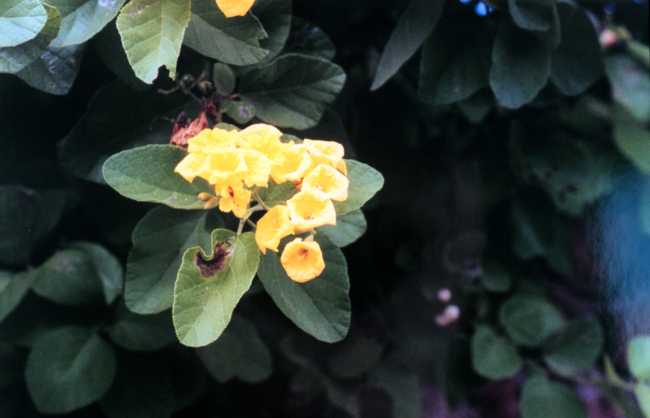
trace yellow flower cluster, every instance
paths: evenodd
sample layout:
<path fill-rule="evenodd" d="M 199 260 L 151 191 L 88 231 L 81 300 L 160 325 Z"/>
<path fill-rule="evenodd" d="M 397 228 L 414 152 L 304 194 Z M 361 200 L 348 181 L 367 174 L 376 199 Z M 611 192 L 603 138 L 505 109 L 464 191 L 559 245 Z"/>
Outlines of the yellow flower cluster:
<path fill-rule="evenodd" d="M 282 205 L 273 206 L 257 223 L 255 237 L 260 250 L 265 254 L 267 249 L 277 252 L 282 238 L 290 235 L 312 232 L 310 236 L 304 240 L 297 238 L 286 246 L 281 257 L 281 262 L 290 278 L 298 282 L 305 282 L 320 275 L 325 266 L 321 250 L 317 242 L 313 241 L 314 228 L 324 225 L 336 225 L 336 213 L 332 201 L 346 201 L 349 184 L 342 145 L 337 142 L 305 139 L 302 144 L 284 143 L 279 139 L 283 133 L 273 126 L 262 124 L 254 124 L 241 131 L 228 131 L 220 128 L 206 129 L 188 141 L 188 154 L 174 170 L 191 183 L 195 177 L 205 178 L 214 189 L 216 196 L 199 196 L 204 200 L 209 199 L 206 208 L 215 206 L 218 199 L 220 210 L 232 213 L 238 217 L 246 220 L 252 211 L 248 209 L 251 198 L 258 199 L 256 193 L 259 188 L 268 187 L 269 178 L 278 184 L 290 181 L 294 183 L 300 191 Z"/>

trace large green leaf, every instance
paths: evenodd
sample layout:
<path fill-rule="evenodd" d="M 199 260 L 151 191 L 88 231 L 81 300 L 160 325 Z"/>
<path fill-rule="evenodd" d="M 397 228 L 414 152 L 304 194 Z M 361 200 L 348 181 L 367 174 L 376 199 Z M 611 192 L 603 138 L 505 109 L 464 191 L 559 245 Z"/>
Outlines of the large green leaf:
<path fill-rule="evenodd" d="M 258 196 L 266 206 L 271 207 L 281 204 L 285 204 L 285 202 L 294 196 L 298 191 L 293 183 L 289 181 L 282 183 L 278 185 L 271 179 L 267 188 L 261 188 L 258 192 Z"/>
<path fill-rule="evenodd" d="M 90 39 L 115 17 L 126 0 L 104 0 L 100 1 L 92 0 L 43 0 L 44 3 L 56 8 L 60 12 L 63 19 L 61 27 L 57 37 L 53 41 L 51 47 L 60 48 L 84 43 Z"/>
<path fill-rule="evenodd" d="M 258 65 L 263 65 L 269 62 L 278 55 L 283 48 L 291 30 L 292 16 L 292 0 L 256 0 L 250 12 L 259 19 L 268 37 L 260 40 L 260 46 L 269 52 Z"/>
<path fill-rule="evenodd" d="M 110 156 L 120 151 L 154 143 L 161 144 L 168 143 L 171 137 L 173 127 L 171 123 L 155 122 L 155 117 L 164 115 L 176 117 L 188 99 L 179 95 L 163 95 L 153 91 L 136 93 L 121 82 L 115 82 L 102 87 L 92 98 L 85 113 L 64 139 L 60 153 L 61 164 L 71 173 L 87 180 L 103 183 L 102 166 Z"/>
<path fill-rule="evenodd" d="M 71 305 L 76 305 L 89 302 L 102 293 L 103 288 L 93 261 L 86 252 L 78 249 L 67 249 L 57 253 L 50 258 L 32 274 L 35 276 L 32 288 L 36 294 L 60 304 Z"/>
<path fill-rule="evenodd" d="M 540 40 L 529 32 L 504 22 L 500 26 L 494 43 L 492 55 L 492 65 L 490 71 L 490 85 L 499 103 L 507 108 L 518 108 L 533 100 L 546 83 L 550 73 L 551 64 L 550 53 Z"/>
<path fill-rule="evenodd" d="M 11 47 L 21 44 L 35 38 L 45 25 L 47 20 L 47 11 L 38 0 L 3 0 L 0 4 L 0 48 Z"/>
<path fill-rule="evenodd" d="M 205 211 L 182 211 L 162 206 L 152 209 L 138 224 L 132 234 L 133 245 L 127 261 L 125 290 L 125 303 L 130 310 L 142 314 L 148 314 L 160 312 L 171 307 L 173 303 L 174 286 L 184 253 L 191 247 L 209 248 L 211 244 L 210 236 L 212 231 L 223 226 L 223 221 L 217 210 Z"/>
<path fill-rule="evenodd" d="M 521 345 L 532 347 L 537 347 L 548 337 L 555 332 L 562 328 L 564 321 L 562 316 L 555 306 L 540 298 L 524 295 L 515 295 L 510 298 L 501 306 L 499 314 L 499 320 L 512 340 Z"/>
<path fill-rule="evenodd" d="M 339 247 L 344 247 L 355 242 L 358 239 L 366 232 L 367 227 L 367 223 L 362 211 L 357 209 L 340 216 L 337 216 L 336 225 L 326 225 L 318 228 L 318 232 L 323 232 L 328 235 L 331 240 Z"/>
<path fill-rule="evenodd" d="M 39 58 L 45 51 L 58 33 L 60 28 L 62 19 L 58 10 L 50 6 L 44 5 L 47 12 L 47 21 L 45 25 L 34 39 L 16 46 L 7 48 L 0 48 L 0 73 L 10 73 L 15 74 Z"/>
<path fill-rule="evenodd" d="M 650 380 L 650 335 L 638 335 L 633 338 L 628 345 L 627 352 L 627 359 L 630 371 L 637 378 L 646 380 Z"/>
<path fill-rule="evenodd" d="M 187 155 L 187 151 L 183 148 L 170 145 L 149 145 L 125 151 L 111 157 L 104 163 L 103 170 L 104 178 L 108 184 L 124 196 L 139 201 L 162 203 L 171 207 L 183 209 L 201 209 L 206 204 L 198 198 L 199 193 L 213 191 L 204 179 L 196 177 L 193 183 L 189 183 L 180 174 L 173 172 L 176 165 Z"/>
<path fill-rule="evenodd" d="M 354 160 L 345 160 L 347 167 L 347 176 L 350 182 L 348 192 L 348 199 L 342 202 L 333 202 L 338 216 L 360 208 L 382 188 L 384 183 L 384 178 L 377 170 L 367 165 Z"/>
<path fill-rule="evenodd" d="M 331 60 L 335 57 L 336 48 L 332 41 L 322 29 L 307 21 L 301 18 L 294 16 L 291 21 L 291 30 L 282 53 L 298 53 L 298 54 Z"/>
<path fill-rule="evenodd" d="M 287 54 L 278 58 L 269 64 L 246 72 L 242 76 L 240 87 L 240 93 L 255 103 L 258 117 L 265 122 L 282 127 L 292 127 L 298 129 L 306 129 L 317 124 L 328 104 L 333 101 L 342 88 L 345 80 L 345 74 L 342 68 L 326 60 L 295 54 Z"/>
<path fill-rule="evenodd" d="M 281 264 L 279 254 L 268 250 L 261 258 L 258 274 L 266 290 L 283 313 L 300 328 L 321 341 L 330 342 L 335 342 L 344 338 L 348 331 L 350 323 L 349 279 L 347 273 L 347 264 L 344 256 L 339 248 L 324 234 L 316 234 L 315 239 L 320 245 L 325 263 L 325 268 L 320 276 L 305 283 L 297 283 L 290 279 Z"/>
<path fill-rule="evenodd" d="M 106 330 L 111 340 L 119 346 L 129 350 L 138 351 L 151 351 L 160 349 L 170 344 L 176 340 L 171 316 L 169 311 L 167 311 L 152 315 L 141 315 L 130 312 L 123 303 L 120 303 L 116 310 L 116 321 L 107 327 Z"/>
<path fill-rule="evenodd" d="M 116 22 L 128 60 L 137 76 L 146 83 L 152 83 L 157 76 L 159 66 L 166 66 L 172 79 L 176 78 L 176 65 L 184 33 L 190 19 L 190 0 L 155 0 L 151 1 L 133 0 L 121 10 Z"/>
<path fill-rule="evenodd" d="M 548 379 L 540 375 L 535 375 L 524 383 L 520 401 L 521 418 L 556 418 L 560 417 L 583 418 L 587 418 L 586 408 L 576 393 L 569 387 L 562 383 L 549 381 Z"/>
<path fill-rule="evenodd" d="M 212 254 L 208 255 L 201 247 L 192 247 L 185 252 L 174 290 L 173 316 L 176 333 L 182 344 L 195 347 L 207 345 L 217 339 L 229 323 L 234 309 L 239 300 L 249 288 L 257 270 L 260 252 L 255 241 L 254 234 L 249 232 L 237 236 L 234 232 L 224 229 L 218 229 L 212 232 Z"/>
<path fill-rule="evenodd" d="M 257 63 L 267 55 L 268 51 L 262 48 L 259 41 L 260 38 L 266 38 L 267 34 L 258 19 L 250 12 L 243 16 L 228 18 L 220 11 L 214 0 L 193 0 L 191 4 L 191 17 L 183 40 L 184 44 L 204 55 L 228 64 L 239 65 L 248 65 Z"/>
<path fill-rule="evenodd" d="M 571 4 L 559 3 L 557 7 L 559 12 L 561 25 L 561 42 L 558 48 L 551 54 L 551 69 L 550 78 L 563 94 L 573 96 L 583 92 L 604 74 L 604 65 L 598 36 L 590 19 L 583 10 L 574 8 Z"/>
<path fill-rule="evenodd" d="M 545 362 L 555 370 L 565 374 L 574 374 L 592 366 L 599 356 L 603 346 L 604 339 L 601 327 L 597 320 L 591 319 L 583 319 L 572 322 L 562 330 L 545 341 L 542 347 L 543 355 Z"/>
<path fill-rule="evenodd" d="M 29 289 L 34 279 L 34 275 L 26 273 L 11 274 L 10 272 L 0 271 L 0 322 L 18 306 Z"/>
<path fill-rule="evenodd" d="M 268 378 L 272 371 L 272 361 L 271 354 L 252 323 L 238 315 L 233 315 L 230 322 L 219 338 L 207 346 L 198 348 L 197 353 L 211 375 L 220 382 L 224 383 L 234 377 L 249 383 L 258 383 Z"/>
<path fill-rule="evenodd" d="M 123 291 L 124 272 L 121 262 L 103 246 L 88 242 L 78 241 L 71 244 L 68 248 L 80 250 L 84 252 L 94 266 L 95 272 L 99 279 L 102 285 L 106 303 L 110 305 Z"/>
<path fill-rule="evenodd" d="M 452 19 L 445 19 L 424 44 L 420 69 L 420 81 L 418 93 L 423 100 L 434 105 L 441 105 L 448 104 L 466 99 L 483 87 L 488 86 L 489 61 L 484 60 L 489 53 L 494 35 L 478 16 L 468 17 L 462 20 Z"/>
<path fill-rule="evenodd" d="M 536 31 L 545 32 L 551 30 L 557 14 L 556 3 L 554 0 L 509 0 L 509 11 L 515 23 L 520 27 L 529 31 Z"/>
<path fill-rule="evenodd" d="M 30 86 L 51 94 L 60 95 L 65 95 L 71 88 L 80 68 L 81 60 L 86 44 L 80 44 L 67 47 L 59 48 L 50 47 L 41 54 L 39 59 L 35 60 L 15 74 Z"/>
<path fill-rule="evenodd" d="M 423 0 L 413 0 L 409 5 L 405 12 L 400 18 L 385 47 L 377 67 L 377 71 L 370 89 L 373 91 L 379 88 L 397 72 L 405 62 L 411 58 L 434 29 L 440 19 L 445 2 L 441 0 L 437 1 Z M 456 36 L 463 31 L 455 31 Z"/>
<path fill-rule="evenodd" d="M 502 379 L 513 376 L 523 367 L 523 361 L 516 348 L 507 338 L 500 336 L 490 327 L 486 325 L 478 325 L 471 340 L 471 357 L 473 369 L 480 375 L 489 379 Z"/>
<path fill-rule="evenodd" d="M 90 330 L 84 328 L 71 326 L 56 329 L 40 336 L 34 344 L 27 361 L 25 376 L 28 390 L 37 409 L 42 413 L 55 414 L 67 413 L 85 406 L 101 398 L 109 389 L 115 376 L 116 366 L 116 358 L 111 346 Z"/>

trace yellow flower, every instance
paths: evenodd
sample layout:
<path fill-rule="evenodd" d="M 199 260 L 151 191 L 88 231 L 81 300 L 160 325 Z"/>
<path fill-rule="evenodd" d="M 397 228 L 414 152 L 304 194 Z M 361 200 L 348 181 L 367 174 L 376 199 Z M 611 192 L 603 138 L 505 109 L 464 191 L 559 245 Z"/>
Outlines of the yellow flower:
<path fill-rule="evenodd" d="M 347 167 L 345 162 L 342 158 L 337 165 L 336 167 L 340 172 L 346 176 L 347 176 Z"/>
<path fill-rule="evenodd" d="M 280 166 L 276 166 L 272 167 L 271 176 L 276 183 L 280 184 L 286 181 L 301 181 L 308 173 L 312 167 L 312 163 L 308 152 L 306 146 L 298 144 L 300 145 L 292 145 L 287 148 L 284 153 L 284 163 Z"/>
<path fill-rule="evenodd" d="M 208 155 L 201 153 L 191 153 L 178 163 L 174 170 L 174 171 L 178 173 L 189 182 L 192 182 L 194 178 L 198 176 L 209 180 L 211 171 L 207 163 Z"/>
<path fill-rule="evenodd" d="M 302 190 L 312 189 L 323 193 L 326 198 L 338 201 L 343 201 L 347 199 L 348 193 L 349 180 L 335 168 L 322 164 L 316 167 L 310 174 L 303 179 L 302 184 Z"/>
<path fill-rule="evenodd" d="M 268 187 L 268 179 L 271 172 L 272 161 L 263 154 L 253 150 L 245 150 L 241 149 L 237 151 L 242 155 L 246 165 L 246 175 L 245 180 L 246 186 L 251 187 L 254 185 L 260 187 Z"/>
<path fill-rule="evenodd" d="M 303 143 L 307 148 L 308 150 L 314 166 L 321 164 L 325 164 L 337 168 L 344 155 L 344 147 L 339 143 L 332 141 L 315 140 L 305 139 Z"/>
<path fill-rule="evenodd" d="M 278 245 L 283 237 L 294 234 L 294 228 L 290 220 L 290 212 L 287 206 L 277 205 L 268 211 L 257 223 L 257 227 L 255 233 L 255 238 L 258 245 L 263 254 L 266 254 L 266 248 L 270 249 L 276 253 L 278 250 Z"/>
<path fill-rule="evenodd" d="M 255 0 L 216 0 L 217 5 L 224 14 L 228 18 L 236 16 L 244 16 L 252 6 Z"/>
<path fill-rule="evenodd" d="M 282 165 L 284 161 L 284 152 L 290 145 L 283 143 L 279 140 L 283 133 L 271 125 L 261 124 L 254 124 L 241 131 L 240 136 L 245 139 L 246 143 L 245 148 L 259 152 L 263 154 L 277 165 Z"/>
<path fill-rule="evenodd" d="M 217 128 L 212 129 L 214 130 L 206 129 L 202 130 L 197 136 L 188 140 L 188 152 L 193 153 L 201 152 L 204 153 L 208 153 L 217 149 L 235 145 L 237 131 L 228 131 Z"/>
<path fill-rule="evenodd" d="M 241 182 L 245 179 L 247 168 L 244 158 L 240 151 L 234 148 L 221 148 L 210 153 L 207 161 L 210 171 L 209 183 L 215 186 L 215 190 L 217 194 L 222 195 L 226 194 L 225 188 L 233 185 L 237 188 L 241 187 Z"/>
<path fill-rule="evenodd" d="M 221 195 L 221 198 L 219 202 L 219 209 L 224 212 L 228 212 L 232 211 L 234 215 L 240 218 L 245 217 L 251 197 L 251 193 L 249 190 L 245 190 L 240 182 L 238 187 L 236 184 L 232 185 L 225 188 L 225 193 Z"/>
<path fill-rule="evenodd" d="M 301 238 L 296 238 L 295 240 L 286 245 L 281 257 L 281 262 L 288 276 L 293 280 L 300 283 L 308 281 L 320 275 L 325 268 L 325 264 L 319 244 L 313 241 L 307 242 L 303 242 Z"/>
<path fill-rule="evenodd" d="M 327 224 L 332 225 L 336 225 L 336 213 L 332 202 L 321 193 L 313 190 L 304 190 L 298 193 L 288 200 L 287 204 L 290 210 L 290 217 L 297 233 L 301 233 L 314 228 Z"/>

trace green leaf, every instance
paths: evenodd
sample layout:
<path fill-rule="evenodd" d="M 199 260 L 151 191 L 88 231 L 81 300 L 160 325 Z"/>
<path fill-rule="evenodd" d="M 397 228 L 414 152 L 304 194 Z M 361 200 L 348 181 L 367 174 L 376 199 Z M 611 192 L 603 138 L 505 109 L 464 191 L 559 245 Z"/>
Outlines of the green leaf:
<path fill-rule="evenodd" d="M 210 236 L 213 230 L 223 227 L 223 221 L 217 210 L 205 211 L 180 211 L 162 205 L 149 211 L 136 227 L 132 234 L 133 245 L 128 258 L 126 271 L 125 298 L 126 305 L 131 311 L 142 314 L 150 314 L 160 312 L 171 307 L 173 303 L 175 280 L 185 252 L 191 247 L 209 248 L 211 245 Z"/>
<path fill-rule="evenodd" d="M 494 36 L 492 32 L 480 17 L 474 16 L 463 20 L 451 19 L 444 20 L 424 44 L 420 69 L 420 82 L 418 90 L 419 97 L 426 102 L 436 105 L 444 105 L 460 101 L 468 98 L 482 88 L 488 86 L 489 61 L 484 60 L 490 54 L 491 42 Z"/>
<path fill-rule="evenodd" d="M 483 271 L 481 275 L 481 282 L 488 291 L 499 293 L 506 292 L 512 287 L 512 280 L 509 272 L 500 265 L 493 261 L 488 261 L 483 267 Z"/>
<path fill-rule="evenodd" d="M 11 47 L 21 44 L 35 38 L 45 25 L 47 20 L 47 11 L 38 0 L 4 0 L 0 5 L 0 48 Z"/>
<path fill-rule="evenodd" d="M 171 375 L 159 358 L 150 353 L 144 354 L 129 353 L 120 356 L 114 384 L 99 403 L 102 410 L 108 418 L 170 418 L 174 409 L 173 384 Z"/>
<path fill-rule="evenodd" d="M 294 196 L 298 192 L 294 184 L 289 181 L 277 185 L 273 180 L 269 180 L 268 187 L 259 189 L 258 195 L 267 207 L 272 207 L 280 204 L 285 205 L 285 202 Z"/>
<path fill-rule="evenodd" d="M 542 42 L 529 32 L 504 23 L 499 28 L 494 44 L 492 54 L 492 65 L 490 71 L 490 85 L 499 103 L 507 108 L 513 109 L 518 108 L 533 100 L 539 92 L 545 85 L 550 74 L 551 63 L 550 54 Z"/>
<path fill-rule="evenodd" d="M 0 341 L 0 390 L 1 390 L 8 386 L 23 374 L 23 356 L 11 345 Z"/>
<path fill-rule="evenodd" d="M 371 373 L 369 377 L 370 382 L 383 388 L 390 396 L 392 400 L 392 414 L 388 416 L 396 418 L 419 418 L 421 412 L 419 384 L 417 375 L 394 357 L 389 357 L 381 362 Z"/>
<path fill-rule="evenodd" d="M 471 340 L 471 353 L 472 365 L 477 374 L 487 378 L 497 380 L 513 376 L 519 372 L 523 365 L 523 361 L 516 348 L 509 340 L 499 335 L 490 327 L 486 325 L 478 325 Z"/>
<path fill-rule="evenodd" d="M 92 263 L 96 273 L 100 280 L 102 285 L 106 302 L 109 306 L 123 291 L 124 272 L 121 262 L 105 248 L 98 244 L 87 242 L 78 241 L 71 244 L 68 248 L 73 249 L 77 249 L 83 251 Z"/>
<path fill-rule="evenodd" d="M 358 332 L 351 332 L 343 341 L 335 345 L 328 358 L 328 367 L 333 376 L 344 379 L 357 378 L 370 371 L 380 359 L 383 351 L 382 346 Z"/>
<path fill-rule="evenodd" d="M 482 122 L 492 109 L 494 105 L 494 97 L 490 90 L 486 89 L 482 89 L 465 100 L 457 102 L 458 108 L 469 121 L 475 124 L 478 124 Z"/>
<path fill-rule="evenodd" d="M 604 339 L 603 332 L 599 323 L 593 319 L 580 319 L 572 322 L 562 330 L 545 341 L 542 347 L 543 356 L 545 361 L 550 367 L 559 372 L 566 375 L 572 375 L 591 367 L 597 359 L 600 354 L 603 347 Z"/>
<path fill-rule="evenodd" d="M 551 30 L 555 19 L 554 17 L 557 13 L 556 4 L 554 0 L 509 0 L 509 11 L 515 23 L 520 27 L 529 31 L 538 31 L 545 32 Z"/>
<path fill-rule="evenodd" d="M 59 31 L 62 19 L 60 14 L 57 9 L 43 4 L 47 12 L 47 21 L 39 33 L 34 39 L 16 46 L 7 48 L 0 48 L 0 73 L 10 73 L 15 74 L 39 58 L 46 50 Z"/>
<path fill-rule="evenodd" d="M 557 237 L 557 216 L 549 199 L 537 189 L 523 189 L 518 193 L 513 202 L 511 215 L 514 228 L 514 238 L 512 242 L 512 247 L 516 255 L 524 261 L 539 256 L 545 256 Z"/>
<path fill-rule="evenodd" d="M 301 329 L 319 340 L 326 342 L 337 342 L 344 338 L 348 331 L 350 323 L 349 279 L 347 273 L 347 264 L 344 256 L 339 248 L 325 234 L 315 234 L 315 240 L 320 245 L 325 263 L 325 268 L 319 277 L 305 283 L 296 283 L 288 277 L 280 261 L 279 255 L 271 251 L 261 257 L 258 274 L 266 290 L 283 313 Z"/>
<path fill-rule="evenodd" d="M 32 284 L 34 279 L 34 274 L 23 273 L 13 274 L 9 272 L 0 271 L 0 322 L 6 318 L 20 303 Z"/>
<path fill-rule="evenodd" d="M 281 127 L 292 127 L 298 129 L 306 129 L 317 124 L 328 104 L 333 101 L 342 88 L 345 80 L 345 74 L 342 68 L 326 60 L 295 54 L 288 54 L 280 57 L 267 65 L 247 71 L 242 75 L 240 86 L 240 93 L 253 102 L 257 109 L 257 116 L 265 122 Z"/>
<path fill-rule="evenodd" d="M 121 152 L 109 158 L 103 165 L 103 174 L 106 182 L 124 196 L 139 201 L 145 201 L 161 203 L 174 208 L 185 209 L 202 209 L 205 203 L 198 198 L 199 193 L 213 191 L 205 180 L 196 177 L 192 183 L 187 182 L 180 174 L 174 172 L 175 167 L 187 155 L 187 151 L 183 148 L 170 145 L 148 145 Z"/>
<path fill-rule="evenodd" d="M 583 10 L 574 8 L 571 4 L 559 3 L 558 7 L 561 25 L 561 43 L 551 56 L 551 68 L 550 79 L 564 95 L 574 96 L 583 92 L 604 74 L 603 59 L 597 33 L 590 19 Z"/>
<path fill-rule="evenodd" d="M 50 47 L 41 54 L 39 59 L 35 60 L 15 74 L 30 86 L 51 94 L 60 95 L 65 95 L 70 90 L 79 70 L 83 53 L 85 48 L 85 44 L 81 44 L 72 46 L 60 48 Z"/>
<path fill-rule="evenodd" d="M 268 36 L 260 40 L 260 46 L 269 52 L 260 62 L 259 65 L 263 65 L 269 62 L 278 55 L 283 48 L 291 30 L 292 16 L 292 0 L 256 0 L 251 10 L 252 14 L 258 18 Z"/>
<path fill-rule="evenodd" d="M 53 330 L 43 335 L 36 340 L 28 358 L 25 373 L 27 387 L 36 407 L 40 412 L 50 414 L 62 414 L 81 408 L 101 398 L 109 389 L 115 376 L 116 366 L 115 354 L 109 344 L 88 329 L 70 326 Z"/>
<path fill-rule="evenodd" d="M 632 122 L 617 120 L 614 125 L 614 130 L 613 134 L 615 143 L 622 154 L 632 161 L 635 166 L 646 173 L 650 173 L 650 131 L 640 124 Z"/>
<path fill-rule="evenodd" d="M 59 159 L 66 170 L 79 177 L 96 182 L 103 183 L 102 166 L 110 156 L 124 150 L 155 143 L 161 144 L 169 143 L 173 127 L 171 123 L 155 122 L 155 117 L 165 115 L 176 117 L 188 99 L 179 95 L 162 95 L 155 91 L 136 93 L 120 82 L 115 82 L 102 87 L 92 98 L 85 113 L 79 120 L 65 138 L 61 147 Z"/>
<path fill-rule="evenodd" d="M 610 53 L 605 59 L 605 67 L 606 73 L 612 86 L 612 94 L 615 101 L 620 104 L 638 121 L 646 123 L 650 121 L 650 101 L 646 99 L 650 90 L 650 75 L 647 68 L 640 64 L 631 56 L 629 52 Z"/>
<path fill-rule="evenodd" d="M 246 98 L 238 98 L 236 99 L 226 100 L 224 104 L 228 115 L 238 123 L 243 125 L 251 121 L 256 114 L 257 110 L 255 106 L 251 101 Z"/>
<path fill-rule="evenodd" d="M 95 35 L 116 16 L 126 0 L 107 0 L 103 1 L 87 0 L 43 0 L 44 3 L 57 9 L 63 18 L 61 29 L 57 37 L 52 43 L 51 47 L 60 48 L 80 44 L 86 42 Z"/>
<path fill-rule="evenodd" d="M 529 378 L 523 386 L 522 394 L 520 400 L 520 409 L 522 418 L 555 418 L 560 417 L 583 418 L 587 418 L 586 409 L 579 397 L 573 390 L 563 383 L 549 381 L 544 377 L 539 375 L 535 375 Z"/>
<path fill-rule="evenodd" d="M 347 176 L 350 182 L 348 192 L 348 199 L 342 202 L 333 202 L 337 213 L 339 216 L 360 208 L 382 188 L 384 183 L 384 179 L 382 175 L 372 167 L 354 160 L 345 160 L 347 167 Z"/>
<path fill-rule="evenodd" d="M 291 23 L 291 30 L 283 51 L 285 53 L 293 53 L 325 59 L 331 61 L 334 57 L 336 52 L 336 48 L 332 41 L 322 29 L 307 21 L 299 17 L 293 16 Z"/>
<path fill-rule="evenodd" d="M 555 332 L 562 328 L 564 321 L 562 315 L 554 306 L 542 299 L 536 297 L 524 295 L 515 295 L 508 299 L 500 308 L 499 317 L 500 322 L 514 342 L 529 347 L 537 347 L 548 337 Z"/>
<path fill-rule="evenodd" d="M 116 321 L 107 327 L 106 330 L 111 340 L 119 346 L 126 349 L 134 351 L 152 351 L 160 349 L 176 341 L 171 314 L 167 311 L 152 315 L 141 315 L 130 312 L 122 302 L 117 306 L 116 313 Z"/>
<path fill-rule="evenodd" d="M 136 76 L 145 82 L 151 84 L 158 74 L 158 67 L 165 65 L 169 71 L 170 78 L 174 79 L 176 75 L 176 65 L 180 50 L 184 33 L 190 19 L 190 0 L 133 0 L 121 10 L 116 22 L 128 60 L 135 72 Z"/>
<path fill-rule="evenodd" d="M 269 53 L 264 49 L 260 45 L 259 39 L 266 38 L 267 34 L 258 19 L 250 12 L 245 15 L 228 18 L 220 11 L 214 0 L 193 0 L 191 6 L 191 15 L 184 38 L 183 43 L 201 54 L 228 64 L 239 65 L 249 65 L 258 63 Z"/>
<path fill-rule="evenodd" d="M 218 62 L 213 65 L 213 83 L 217 93 L 225 96 L 229 95 L 233 92 L 235 87 L 236 77 L 234 72 L 231 67 L 222 63 Z"/>
<path fill-rule="evenodd" d="M 258 383 L 267 379 L 273 371 L 271 354 L 252 323 L 238 315 L 233 315 L 230 322 L 218 339 L 207 346 L 198 348 L 197 352 L 208 371 L 219 383 L 224 383 L 235 377 L 245 382 L 252 383 Z"/>
<path fill-rule="evenodd" d="M 67 249 L 57 253 L 49 259 L 33 273 L 34 281 L 32 288 L 36 294 L 60 304 L 71 305 L 77 305 L 89 302 L 102 293 L 102 284 L 97 273 L 94 262 L 85 251 L 77 249 Z"/>
<path fill-rule="evenodd" d="M 650 387 L 647 382 L 638 382 L 634 388 L 634 392 L 638 401 L 641 410 L 646 418 L 650 417 Z"/>
<path fill-rule="evenodd" d="M 320 232 L 324 232 L 338 247 L 344 247 L 353 243 L 365 233 L 367 228 L 367 223 L 365 217 L 360 209 L 357 209 L 340 216 L 337 216 L 336 225 L 325 225 L 316 230 Z"/>
<path fill-rule="evenodd" d="M 192 247 L 185 252 L 174 290 L 173 317 L 177 336 L 182 344 L 194 347 L 204 346 L 216 340 L 227 326 L 237 303 L 250 286 L 257 270 L 260 252 L 255 241 L 253 233 L 249 232 L 237 236 L 234 232 L 224 229 L 218 229 L 212 232 L 212 254 L 208 255 L 201 247 Z"/>
<path fill-rule="evenodd" d="M 413 0 L 399 20 L 386 45 L 378 64 L 377 71 L 370 89 L 372 91 L 377 89 L 398 72 L 402 65 L 412 57 L 436 26 L 442 14 L 445 1 Z M 463 33 L 459 30 L 456 34 Z"/>
<path fill-rule="evenodd" d="M 650 335 L 637 335 L 629 342 L 627 350 L 627 361 L 632 375 L 640 379 L 650 380 Z"/>

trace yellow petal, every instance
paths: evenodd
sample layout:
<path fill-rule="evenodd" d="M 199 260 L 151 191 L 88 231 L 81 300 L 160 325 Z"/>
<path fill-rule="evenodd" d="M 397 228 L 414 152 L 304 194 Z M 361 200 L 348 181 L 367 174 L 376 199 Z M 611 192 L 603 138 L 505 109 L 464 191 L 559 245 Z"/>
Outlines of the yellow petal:
<path fill-rule="evenodd" d="M 243 157 L 247 168 L 245 180 L 246 186 L 250 187 L 254 186 L 263 187 L 268 187 L 268 179 L 271 172 L 272 161 L 263 154 L 253 150 L 244 149 L 239 150 Z"/>
<path fill-rule="evenodd" d="M 295 240 L 287 244 L 281 256 L 281 263 L 290 278 L 295 281 L 301 283 L 308 281 L 320 275 L 326 266 L 323 257 L 322 252 L 318 243 L 314 241 L 304 242 L 300 238 L 296 238 Z"/>
<path fill-rule="evenodd" d="M 347 167 L 345 162 L 342 158 L 337 165 L 336 167 L 340 172 L 346 176 L 347 176 Z"/>
<path fill-rule="evenodd" d="M 247 169 L 245 161 L 240 150 L 233 148 L 220 148 L 210 153 L 207 161 L 210 171 L 209 183 L 213 185 L 230 186 L 234 183 L 244 181 Z M 217 190 L 217 194 L 222 194 L 224 193 Z"/>
<path fill-rule="evenodd" d="M 188 182 L 192 182 L 195 177 L 199 176 L 209 180 L 210 174 L 210 170 L 207 161 L 208 156 L 203 153 L 190 153 L 175 167 L 174 171 L 178 173 L 185 178 Z"/>
<path fill-rule="evenodd" d="M 338 201 L 343 201 L 347 199 L 348 194 L 349 180 L 340 172 L 336 169 L 327 165 L 321 164 L 316 167 L 310 174 L 303 179 L 302 184 L 302 190 L 312 189 L 323 193 L 326 198 Z"/>
<path fill-rule="evenodd" d="M 286 202 L 290 210 L 290 217 L 297 233 L 301 233 L 308 230 L 324 225 L 336 225 L 336 214 L 333 203 L 320 192 L 312 190 L 303 190 L 295 195 Z"/>
<path fill-rule="evenodd" d="M 283 143 L 279 140 L 283 133 L 271 125 L 261 124 L 255 124 L 248 127 L 240 132 L 241 137 L 246 139 L 246 149 L 257 151 L 263 154 L 277 165 L 282 165 L 284 161 L 284 152 L 290 145 Z"/>
<path fill-rule="evenodd" d="M 284 163 L 280 166 L 276 166 L 272 167 L 271 176 L 276 183 L 280 184 L 286 181 L 301 181 L 308 173 L 312 167 L 312 163 L 306 146 L 299 144 L 289 146 L 284 153 Z"/>
<path fill-rule="evenodd" d="M 217 128 L 212 129 L 214 130 L 207 129 L 203 130 L 196 136 L 188 140 L 188 152 L 192 153 L 199 152 L 208 153 L 216 149 L 235 145 L 236 134 L 235 130 L 231 132 Z"/>
<path fill-rule="evenodd" d="M 234 215 L 240 218 L 245 216 L 251 197 L 251 192 L 241 187 L 233 186 L 229 186 L 225 195 L 221 196 L 219 204 L 219 209 L 224 212 L 228 212 L 232 211 Z"/>
<path fill-rule="evenodd" d="M 228 18 L 236 16 L 244 16 L 252 6 L 255 0 L 216 0 L 217 5 L 224 14 Z"/>
<path fill-rule="evenodd" d="M 336 168 L 339 162 L 344 157 L 344 148 L 340 143 L 333 141 L 329 141 L 305 139 L 303 143 L 308 149 L 314 166 L 321 164 L 329 165 Z"/>
<path fill-rule="evenodd" d="M 266 248 L 270 249 L 276 253 L 278 250 L 278 245 L 283 237 L 294 234 L 294 228 L 290 220 L 290 212 L 287 206 L 277 205 L 268 211 L 257 223 L 257 227 L 255 233 L 255 238 L 258 245 L 263 254 L 266 254 Z"/>

